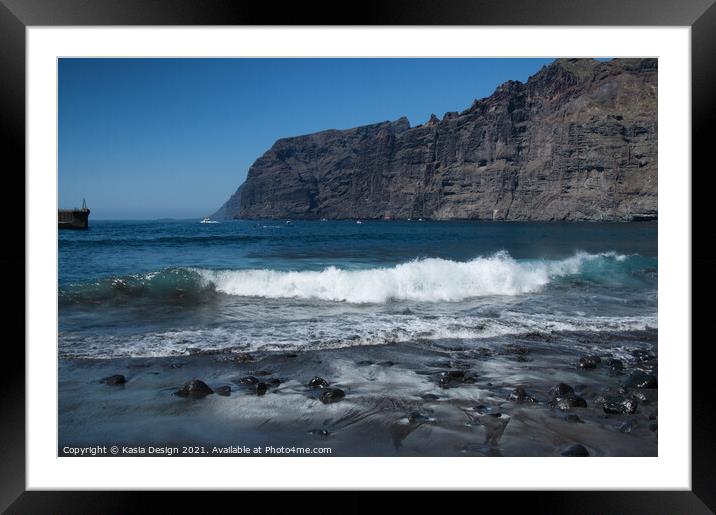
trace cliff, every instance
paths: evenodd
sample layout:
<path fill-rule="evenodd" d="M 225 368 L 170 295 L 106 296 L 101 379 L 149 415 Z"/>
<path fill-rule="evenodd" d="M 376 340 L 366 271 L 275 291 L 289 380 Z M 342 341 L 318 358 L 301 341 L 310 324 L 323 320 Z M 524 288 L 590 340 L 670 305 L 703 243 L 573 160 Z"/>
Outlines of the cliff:
<path fill-rule="evenodd" d="M 216 215 L 228 218 L 377 219 L 596 220 L 649 220 L 657 217 L 657 59 L 615 59 L 606 63 L 588 59 L 561 59 L 541 69 L 525 83 L 508 80 L 489 97 L 477 100 L 463 112 L 449 112 L 440 120 L 434 114 L 427 123 L 411 128 L 407 118 L 344 130 L 330 130 L 279 140 L 251 166 L 246 180 Z"/>

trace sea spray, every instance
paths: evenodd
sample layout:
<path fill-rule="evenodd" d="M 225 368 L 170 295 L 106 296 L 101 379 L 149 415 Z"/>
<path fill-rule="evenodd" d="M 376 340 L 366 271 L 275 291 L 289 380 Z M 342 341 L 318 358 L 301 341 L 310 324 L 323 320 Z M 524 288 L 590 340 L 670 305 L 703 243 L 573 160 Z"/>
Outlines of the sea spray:
<path fill-rule="evenodd" d="M 607 260 L 621 263 L 628 257 L 614 253 L 590 254 L 580 252 L 569 258 L 561 260 L 518 261 L 502 250 L 490 257 L 481 257 L 463 262 L 436 258 L 418 259 L 391 267 L 374 268 L 365 270 L 346 270 L 330 266 L 320 271 L 226 270 L 221 271 L 198 269 L 194 270 L 218 291 L 230 295 L 272 298 L 296 298 L 357 303 L 384 303 L 389 301 L 452 302 L 478 297 L 497 295 L 513 296 L 538 291 L 555 278 L 579 274 L 584 264 L 593 261 Z"/>

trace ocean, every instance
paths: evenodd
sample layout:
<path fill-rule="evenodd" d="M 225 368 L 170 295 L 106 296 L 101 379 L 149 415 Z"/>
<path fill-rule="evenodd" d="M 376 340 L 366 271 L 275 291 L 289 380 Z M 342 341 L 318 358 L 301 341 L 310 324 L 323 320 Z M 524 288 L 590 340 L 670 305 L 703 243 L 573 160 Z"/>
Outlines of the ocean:
<path fill-rule="evenodd" d="M 193 220 L 173 222 L 93 222 L 89 231 L 60 231 L 59 244 L 60 355 L 69 357 L 168 356 L 190 353 L 193 349 L 294 350 L 359 345 L 374 345 L 418 338 L 428 340 L 451 338 L 469 341 L 530 332 L 641 330 L 657 327 L 657 224 L 430 222 L 271 222 L 235 221 L 205 225 Z"/>
<path fill-rule="evenodd" d="M 127 429 L 138 421 L 131 417 L 118 427 L 116 417 L 126 417 L 126 405 L 120 400 L 113 415 L 98 389 L 95 408 L 84 385 L 106 373 L 121 371 L 145 390 L 167 394 L 159 401 L 148 392 L 144 403 L 176 401 L 169 394 L 200 373 L 212 387 L 224 382 L 243 395 L 236 369 L 218 370 L 212 356 L 248 355 L 281 377 L 285 399 L 278 409 L 286 418 L 280 430 L 290 427 L 293 441 L 300 441 L 311 426 L 325 423 L 320 410 L 357 402 L 370 417 L 355 418 L 365 425 L 373 416 L 388 425 L 381 403 L 386 396 L 400 400 L 395 421 L 416 409 L 429 420 L 439 412 L 419 401 L 428 391 L 461 407 L 438 418 L 444 428 L 464 425 L 456 418 L 470 403 L 491 401 L 506 414 L 505 397 L 516 385 L 524 385 L 547 405 L 550 388 L 560 380 L 575 385 L 590 405 L 609 388 L 614 389 L 632 368 L 656 373 L 658 256 L 656 223 L 533 223 L 402 221 L 230 221 L 206 225 L 195 221 L 91 221 L 88 231 L 59 231 L 59 284 L 60 430 L 62 442 L 94 442 L 112 437 L 129 442 L 146 437 L 147 421 L 141 421 L 142 434 Z M 625 443 L 615 426 L 604 427 L 603 412 L 594 408 L 591 452 L 604 455 L 655 455 L 657 437 L 642 424 L 642 438 Z M 548 430 L 535 433 L 527 422 L 512 422 L 515 440 L 501 443 L 505 455 L 551 455 L 554 438 Z M 306 423 L 305 382 L 317 372 L 328 376 L 348 393 L 345 400 L 330 407 L 311 398 L 317 417 Z M 417 442 L 408 455 L 494 454 L 494 448 L 453 447 L 454 438 L 428 450 Z M 396 450 L 394 435 L 383 447 L 356 442 L 356 432 L 343 442 L 343 455 L 384 455 Z M 459 388 L 442 388 L 435 375 L 458 369 L 476 372 L 480 385 L 461 384 Z M 242 442 L 260 439 L 256 427 L 279 416 L 256 410 L 255 419 L 243 412 Z M 587 374 L 576 366 L 581 355 L 601 355 L 601 368 Z M 173 425 L 172 441 L 194 441 L 188 432 L 189 421 Z M 230 436 L 220 431 L 207 439 L 223 443 Z M 608 358 L 624 364 L 624 372 L 606 366 Z M 300 357 L 289 365 L 278 359 L 283 356 Z M 302 413 L 292 416 L 288 413 L 298 401 Z M 92 420 L 98 429 L 94 436 L 85 429 Z M 154 440 L 166 442 L 160 430 Z M 247 366 L 246 374 L 256 370 L 256 364 Z M 548 409 L 539 416 L 555 418 Z M 146 367 L 159 367 L 151 376 Z"/>

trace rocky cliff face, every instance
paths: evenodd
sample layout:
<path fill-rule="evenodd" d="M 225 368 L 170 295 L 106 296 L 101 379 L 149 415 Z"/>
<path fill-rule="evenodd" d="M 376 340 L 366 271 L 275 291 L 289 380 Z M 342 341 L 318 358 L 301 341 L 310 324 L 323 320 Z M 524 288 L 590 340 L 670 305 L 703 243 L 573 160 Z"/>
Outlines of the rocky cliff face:
<path fill-rule="evenodd" d="M 560 59 L 539 71 L 525 83 L 510 81 L 500 86 L 490 97 L 475 101 L 466 111 L 446 113 L 441 120 L 433 115 L 427 123 L 411 128 L 407 118 L 344 130 L 331 130 L 279 140 L 251 166 L 246 180 L 218 213 L 226 218 L 383 219 L 582 220 L 650 220 L 657 217 L 657 59 L 617 59 L 603 63 L 588 59 Z"/>

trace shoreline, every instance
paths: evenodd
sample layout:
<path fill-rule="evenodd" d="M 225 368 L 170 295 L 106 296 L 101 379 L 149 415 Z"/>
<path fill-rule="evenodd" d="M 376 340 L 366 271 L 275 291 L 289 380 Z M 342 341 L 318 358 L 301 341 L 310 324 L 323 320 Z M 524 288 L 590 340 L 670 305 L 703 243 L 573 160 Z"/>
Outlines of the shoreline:
<path fill-rule="evenodd" d="M 522 336 L 509 341 L 470 343 L 458 340 L 399 343 L 376 346 L 290 352 L 212 353 L 167 357 L 59 360 L 59 456 L 63 447 L 118 446 L 146 447 L 331 448 L 329 456 L 556 456 L 585 449 L 590 456 L 656 456 L 658 427 L 657 330 L 637 334 L 583 335 L 593 342 L 594 353 L 566 352 L 560 335 Z M 188 381 L 199 379 L 215 392 L 200 397 L 176 395 Z M 634 376 L 655 378 L 649 388 L 625 386 Z M 346 395 L 328 404 L 321 400 L 321 394 L 335 387 Z M 101 379 L 120 373 L 127 382 L 120 384 L 103 384 Z M 315 376 L 325 380 L 324 388 L 308 385 Z M 554 390 L 562 382 L 574 391 Z M 266 384 L 263 394 L 257 384 Z M 178 452 L 172 456 L 195 455 Z M 228 453 L 233 456 L 255 453 Z M 135 453 L 124 455 L 158 455 Z"/>

